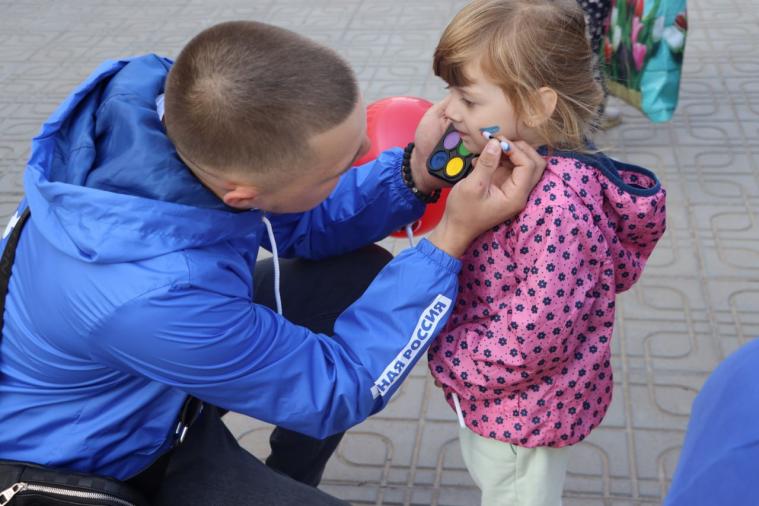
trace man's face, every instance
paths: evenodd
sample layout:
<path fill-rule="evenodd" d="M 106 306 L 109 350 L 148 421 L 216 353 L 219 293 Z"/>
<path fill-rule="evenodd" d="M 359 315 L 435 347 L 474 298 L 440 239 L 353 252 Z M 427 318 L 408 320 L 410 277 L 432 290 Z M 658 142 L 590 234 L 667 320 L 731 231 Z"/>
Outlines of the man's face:
<path fill-rule="evenodd" d="M 269 186 L 263 190 L 257 200 L 257 208 L 277 213 L 290 213 L 307 211 L 317 206 L 329 196 L 337 184 L 341 176 L 353 166 L 354 162 L 369 150 L 370 142 L 366 134 L 366 115 L 363 101 L 359 99 L 353 111 L 343 122 L 328 130 L 307 140 L 313 154 L 313 158 L 303 161 L 301 167 L 294 168 L 291 172 L 297 175 L 282 184 Z"/>

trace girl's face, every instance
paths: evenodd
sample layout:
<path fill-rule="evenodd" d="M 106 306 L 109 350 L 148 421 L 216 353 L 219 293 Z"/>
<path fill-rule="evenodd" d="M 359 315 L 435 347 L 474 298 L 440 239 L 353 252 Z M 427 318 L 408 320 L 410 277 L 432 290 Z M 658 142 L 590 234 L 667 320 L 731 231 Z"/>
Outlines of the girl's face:
<path fill-rule="evenodd" d="M 471 80 L 471 84 L 465 87 L 449 87 L 450 100 L 445 112 L 446 117 L 451 121 L 455 129 L 460 132 L 465 146 L 474 153 L 480 153 L 487 142 L 481 132 L 484 128 L 499 137 L 504 137 L 510 141 L 519 140 L 524 140 L 531 144 L 530 139 L 533 135 L 530 129 L 521 122 L 517 120 L 513 106 L 500 87 L 487 78 L 483 73 L 478 62 L 467 64 L 464 69 L 466 74 Z"/>

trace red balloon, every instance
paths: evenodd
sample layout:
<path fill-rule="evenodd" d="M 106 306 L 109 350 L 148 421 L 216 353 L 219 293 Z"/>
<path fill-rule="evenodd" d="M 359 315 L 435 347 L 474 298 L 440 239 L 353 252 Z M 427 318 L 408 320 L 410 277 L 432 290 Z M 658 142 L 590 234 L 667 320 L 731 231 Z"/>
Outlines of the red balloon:
<path fill-rule="evenodd" d="M 413 141 L 416 128 L 425 112 L 432 106 L 431 102 L 420 98 L 412 97 L 389 97 L 369 104 L 367 108 L 367 135 L 371 143 L 370 150 L 355 164 L 360 165 L 375 159 L 381 152 L 392 147 L 405 147 L 408 143 Z M 424 215 L 412 225 L 413 235 L 420 235 L 429 231 L 436 226 L 442 217 L 449 189 L 444 189 L 438 202 L 427 206 Z M 391 234 L 395 237 L 406 237 L 406 230 L 402 229 Z"/>

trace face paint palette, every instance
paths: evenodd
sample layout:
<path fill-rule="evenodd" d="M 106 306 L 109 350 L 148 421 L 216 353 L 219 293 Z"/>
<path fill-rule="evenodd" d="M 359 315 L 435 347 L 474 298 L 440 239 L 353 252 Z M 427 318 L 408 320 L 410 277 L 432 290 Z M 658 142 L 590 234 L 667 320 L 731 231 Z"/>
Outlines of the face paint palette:
<path fill-rule="evenodd" d="M 468 175 L 472 169 L 472 160 L 476 155 L 472 154 L 464 145 L 460 133 L 454 129 L 453 125 L 450 125 L 432 152 L 427 162 L 427 168 L 429 173 L 450 183 L 454 184 Z"/>

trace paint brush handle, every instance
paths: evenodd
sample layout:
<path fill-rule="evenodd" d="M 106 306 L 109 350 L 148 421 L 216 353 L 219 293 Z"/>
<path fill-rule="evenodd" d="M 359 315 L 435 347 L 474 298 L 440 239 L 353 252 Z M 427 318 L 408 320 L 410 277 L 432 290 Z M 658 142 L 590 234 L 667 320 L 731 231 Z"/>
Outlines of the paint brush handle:
<path fill-rule="evenodd" d="M 495 138 L 499 140 L 501 148 L 504 154 L 506 154 L 510 151 L 510 147 L 509 143 L 503 140 L 500 140 L 495 137 L 492 133 L 486 130 L 483 130 L 482 133 L 483 137 L 488 140 Z"/>

